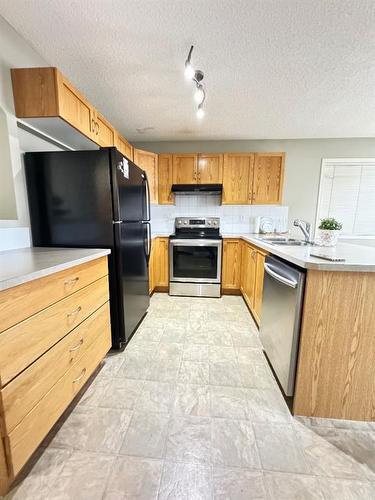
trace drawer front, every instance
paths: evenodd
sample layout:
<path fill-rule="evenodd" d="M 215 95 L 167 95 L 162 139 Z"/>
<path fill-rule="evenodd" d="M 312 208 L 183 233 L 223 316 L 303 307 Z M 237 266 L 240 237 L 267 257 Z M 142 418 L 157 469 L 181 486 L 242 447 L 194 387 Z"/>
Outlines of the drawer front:
<path fill-rule="evenodd" d="M 28 459 L 50 430 L 105 356 L 111 346 L 110 332 L 108 330 L 107 335 L 101 336 L 98 340 L 91 345 L 86 352 L 68 371 L 9 435 L 5 437 L 6 447 L 9 454 L 9 460 L 11 467 L 13 477 L 19 472 Z"/>
<path fill-rule="evenodd" d="M 0 332 L 1 332 L 22 321 L 45 308 L 84 287 L 96 280 L 108 274 L 107 257 L 102 257 L 86 263 L 15 287 L 0 292 Z"/>
<path fill-rule="evenodd" d="M 1 394 L 5 431 L 8 435 L 13 429 L 33 408 L 69 369 L 87 350 L 92 343 L 97 341 L 102 336 L 109 336 L 110 324 L 109 302 L 107 302 L 65 337 L 1 390 Z"/>
<path fill-rule="evenodd" d="M 0 382 L 2 386 L 6 384 L 62 338 L 102 305 L 109 300 L 108 275 L 95 282 L 22 322 L 0 334 Z"/>

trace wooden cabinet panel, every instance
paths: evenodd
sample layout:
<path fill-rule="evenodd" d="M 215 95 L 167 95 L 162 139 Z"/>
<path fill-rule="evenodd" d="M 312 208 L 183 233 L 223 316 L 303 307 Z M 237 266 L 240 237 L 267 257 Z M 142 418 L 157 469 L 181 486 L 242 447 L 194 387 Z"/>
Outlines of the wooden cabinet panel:
<path fill-rule="evenodd" d="M 198 154 L 198 183 L 203 184 L 221 184 L 223 177 L 223 154 Z"/>
<path fill-rule="evenodd" d="M 64 374 L 87 350 L 90 345 L 101 337 L 110 327 L 110 318 L 109 303 L 108 301 L 65 337 L 1 390 L 1 397 L 3 405 L 3 415 L 5 426 L 5 431 L 8 435 L 17 424 L 21 421 Z"/>
<path fill-rule="evenodd" d="M 162 288 L 169 287 L 169 238 L 155 238 L 154 247 L 153 272 L 155 288 L 162 287 Z"/>
<path fill-rule="evenodd" d="M 0 332 L 5 330 L 27 318 L 41 310 L 81 289 L 96 280 L 108 274 L 108 270 L 107 257 L 103 257 L 42 278 L 5 290 L 0 293 Z"/>
<path fill-rule="evenodd" d="M 173 154 L 173 184 L 192 184 L 197 183 L 197 169 L 198 155 L 193 153 L 191 154 Z"/>
<path fill-rule="evenodd" d="M 51 389 L 22 421 L 5 439 L 11 458 L 12 472 L 15 476 L 20 470 L 37 447 L 93 372 L 108 351 L 111 345 L 110 330 L 106 330 L 98 341 L 93 343 L 86 352 Z"/>
<path fill-rule="evenodd" d="M 0 499 L 3 495 L 5 496 L 9 486 L 9 475 L 7 463 L 4 446 L 4 441 L 3 441 L 0 436 Z"/>
<path fill-rule="evenodd" d="M 159 154 L 158 159 L 158 204 L 174 204 L 174 196 L 171 192 L 171 189 L 173 181 L 173 162 L 171 154 Z"/>
<path fill-rule="evenodd" d="M 256 256 L 256 276 L 255 280 L 254 301 L 254 310 L 253 312 L 259 324 L 261 316 L 262 301 L 263 295 L 264 268 L 265 256 L 262 252 L 257 251 Z"/>
<path fill-rule="evenodd" d="M 223 253 L 222 276 L 222 290 L 240 290 L 241 272 L 241 247 L 242 249 L 241 241 L 236 239 L 225 239 L 223 243 Z"/>
<path fill-rule="evenodd" d="M 307 270 L 304 300 L 304 310 L 302 319 L 294 405 L 294 414 L 299 415 L 337 419 L 375 421 L 375 337 L 374 333 L 375 317 L 374 299 L 375 295 L 375 274 L 370 272 L 348 272 Z"/>
<path fill-rule="evenodd" d="M 154 272 L 154 260 L 155 250 L 156 240 L 157 239 L 153 238 L 151 244 L 151 251 L 148 268 L 149 284 L 149 294 L 151 295 L 153 292 L 155 288 Z"/>
<path fill-rule="evenodd" d="M 116 136 L 116 148 L 125 156 L 132 161 L 133 161 L 134 157 L 133 156 L 133 147 L 127 140 L 117 133 Z"/>
<path fill-rule="evenodd" d="M 102 147 L 110 147 L 115 146 L 115 130 L 112 126 L 102 115 L 95 111 L 95 137 L 96 135 L 95 141 Z"/>
<path fill-rule="evenodd" d="M 242 154 L 236 153 L 224 154 L 223 171 L 223 193 L 222 200 L 223 204 L 247 204 L 251 203 L 251 185 L 253 174 L 254 155 L 246 153 Z"/>
<path fill-rule="evenodd" d="M 96 132 L 95 123 L 95 113 L 93 108 L 90 104 L 67 79 L 64 78 L 61 73 L 56 70 L 58 89 L 58 97 L 59 113 L 65 120 L 87 136 L 95 139 Z"/>
<path fill-rule="evenodd" d="M 246 302 L 253 314 L 255 319 L 259 323 L 260 318 L 263 287 L 263 277 L 264 273 L 263 268 L 265 256 L 265 253 L 259 250 L 246 242 L 242 242 L 242 255 L 241 278 L 241 291 Z"/>
<path fill-rule="evenodd" d="M 146 151 L 141 150 L 134 148 L 134 163 L 144 170 L 145 170 L 147 175 L 149 184 L 150 192 L 150 201 L 154 204 L 158 203 L 158 155 L 154 153 Z"/>
<path fill-rule="evenodd" d="M 109 300 L 108 281 L 107 275 L 84 288 L 34 315 L 0 334 L 0 381 L 3 386 L 17 375 L 79 324 L 102 305 Z"/>
<path fill-rule="evenodd" d="M 254 169 L 252 191 L 252 202 L 256 204 L 277 204 L 282 202 L 282 195 L 284 172 L 284 153 L 255 153 Z"/>
<path fill-rule="evenodd" d="M 57 69 L 52 67 L 43 68 L 17 68 L 11 69 L 11 74 L 14 100 L 15 112 L 16 116 L 20 118 L 45 117 L 53 117 L 59 115 L 58 90 L 58 82 L 57 84 L 58 73 Z M 88 124 L 90 132 L 90 120 Z"/>

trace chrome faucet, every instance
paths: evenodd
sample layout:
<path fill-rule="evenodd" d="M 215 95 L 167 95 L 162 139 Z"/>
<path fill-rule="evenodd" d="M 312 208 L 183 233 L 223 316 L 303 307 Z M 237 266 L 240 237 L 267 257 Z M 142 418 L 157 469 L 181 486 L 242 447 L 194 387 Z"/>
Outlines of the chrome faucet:
<path fill-rule="evenodd" d="M 300 228 L 305 238 L 305 242 L 307 243 L 311 243 L 311 225 L 309 222 L 299 219 L 295 219 L 293 223 L 294 225 L 295 226 Z"/>

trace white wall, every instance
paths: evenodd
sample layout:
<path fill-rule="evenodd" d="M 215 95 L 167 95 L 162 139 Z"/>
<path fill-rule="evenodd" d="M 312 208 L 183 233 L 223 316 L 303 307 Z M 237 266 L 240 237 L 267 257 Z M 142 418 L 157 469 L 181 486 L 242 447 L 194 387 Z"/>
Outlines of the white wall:
<path fill-rule="evenodd" d="M 231 141 L 145 142 L 136 143 L 136 147 L 156 152 L 233 152 L 252 151 L 267 152 L 286 151 L 286 167 L 283 204 L 289 207 L 289 217 L 291 222 L 295 218 L 301 218 L 310 222 L 314 225 L 316 214 L 321 162 L 322 158 L 357 157 L 375 157 L 375 139 L 371 138 L 361 139 L 317 139 L 295 140 L 267 140 Z"/>
<path fill-rule="evenodd" d="M 14 228 L 29 227 L 29 220 L 22 160 L 18 134 L 18 129 L 14 112 L 13 97 L 10 72 L 10 68 L 17 67 L 48 66 L 47 62 L 41 58 L 11 26 L 0 16 L 0 106 L 5 112 L 9 137 L 12 175 L 14 184 L 17 212 L 12 219 L 4 220 L 0 220 L 0 228 Z M 0 232 L 0 249 L 8 248 L 5 240 L 11 237 L 12 232 L 8 231 Z M 23 241 L 23 246 L 25 241 L 22 237 L 19 241 Z M 19 234 L 18 230 L 13 234 Z"/>
<path fill-rule="evenodd" d="M 54 150 L 58 148 L 18 128 L 14 110 L 13 97 L 10 72 L 10 68 L 19 67 L 48 66 L 47 62 L 38 55 L 18 33 L 0 16 L 0 107 L 5 113 L 11 168 L 6 174 L 10 182 L 9 189 L 15 196 L 16 209 L 10 218 L 0 220 L 0 251 L 29 246 L 31 242 L 29 226 L 29 219 L 23 162 L 23 152 L 35 150 Z M 1 166 L 7 168 L 9 162 Z M 3 135 L 2 140 L 7 140 Z M 1 181 L 5 178 L 2 174 Z M 5 160 L 1 156 L 1 161 Z"/>

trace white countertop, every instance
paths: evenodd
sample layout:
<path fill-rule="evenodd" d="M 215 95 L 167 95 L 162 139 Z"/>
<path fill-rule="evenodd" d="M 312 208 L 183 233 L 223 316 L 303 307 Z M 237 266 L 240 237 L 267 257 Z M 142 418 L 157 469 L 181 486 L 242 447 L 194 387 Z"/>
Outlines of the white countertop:
<path fill-rule="evenodd" d="M 262 235 L 247 233 L 234 234 L 225 232 L 221 234 L 225 238 L 231 238 L 242 239 L 268 252 L 300 267 L 307 269 L 327 271 L 375 272 L 375 247 L 371 247 L 348 243 L 338 243 L 336 247 L 323 247 L 315 245 L 310 246 L 289 246 L 273 244 L 258 239 Z M 333 262 L 310 256 L 311 253 L 317 252 L 331 255 L 345 259 L 345 262 Z M 153 238 L 160 237 L 168 237 L 170 233 L 159 232 L 152 235 Z"/>
<path fill-rule="evenodd" d="M 346 243 L 338 243 L 336 247 L 323 247 L 315 245 L 301 246 L 287 246 L 268 243 L 259 239 L 259 235 L 251 234 L 229 234 L 225 233 L 221 235 L 225 238 L 240 238 L 285 260 L 303 268 L 315 270 L 330 271 L 344 271 L 375 272 L 375 248 Z M 332 262 L 309 255 L 316 252 L 326 254 L 346 259 L 344 262 Z"/>
<path fill-rule="evenodd" d="M 11 250 L 0 252 L 0 290 L 4 290 L 69 268 L 108 255 L 111 251 L 107 249 L 67 248 L 34 247 Z"/>

